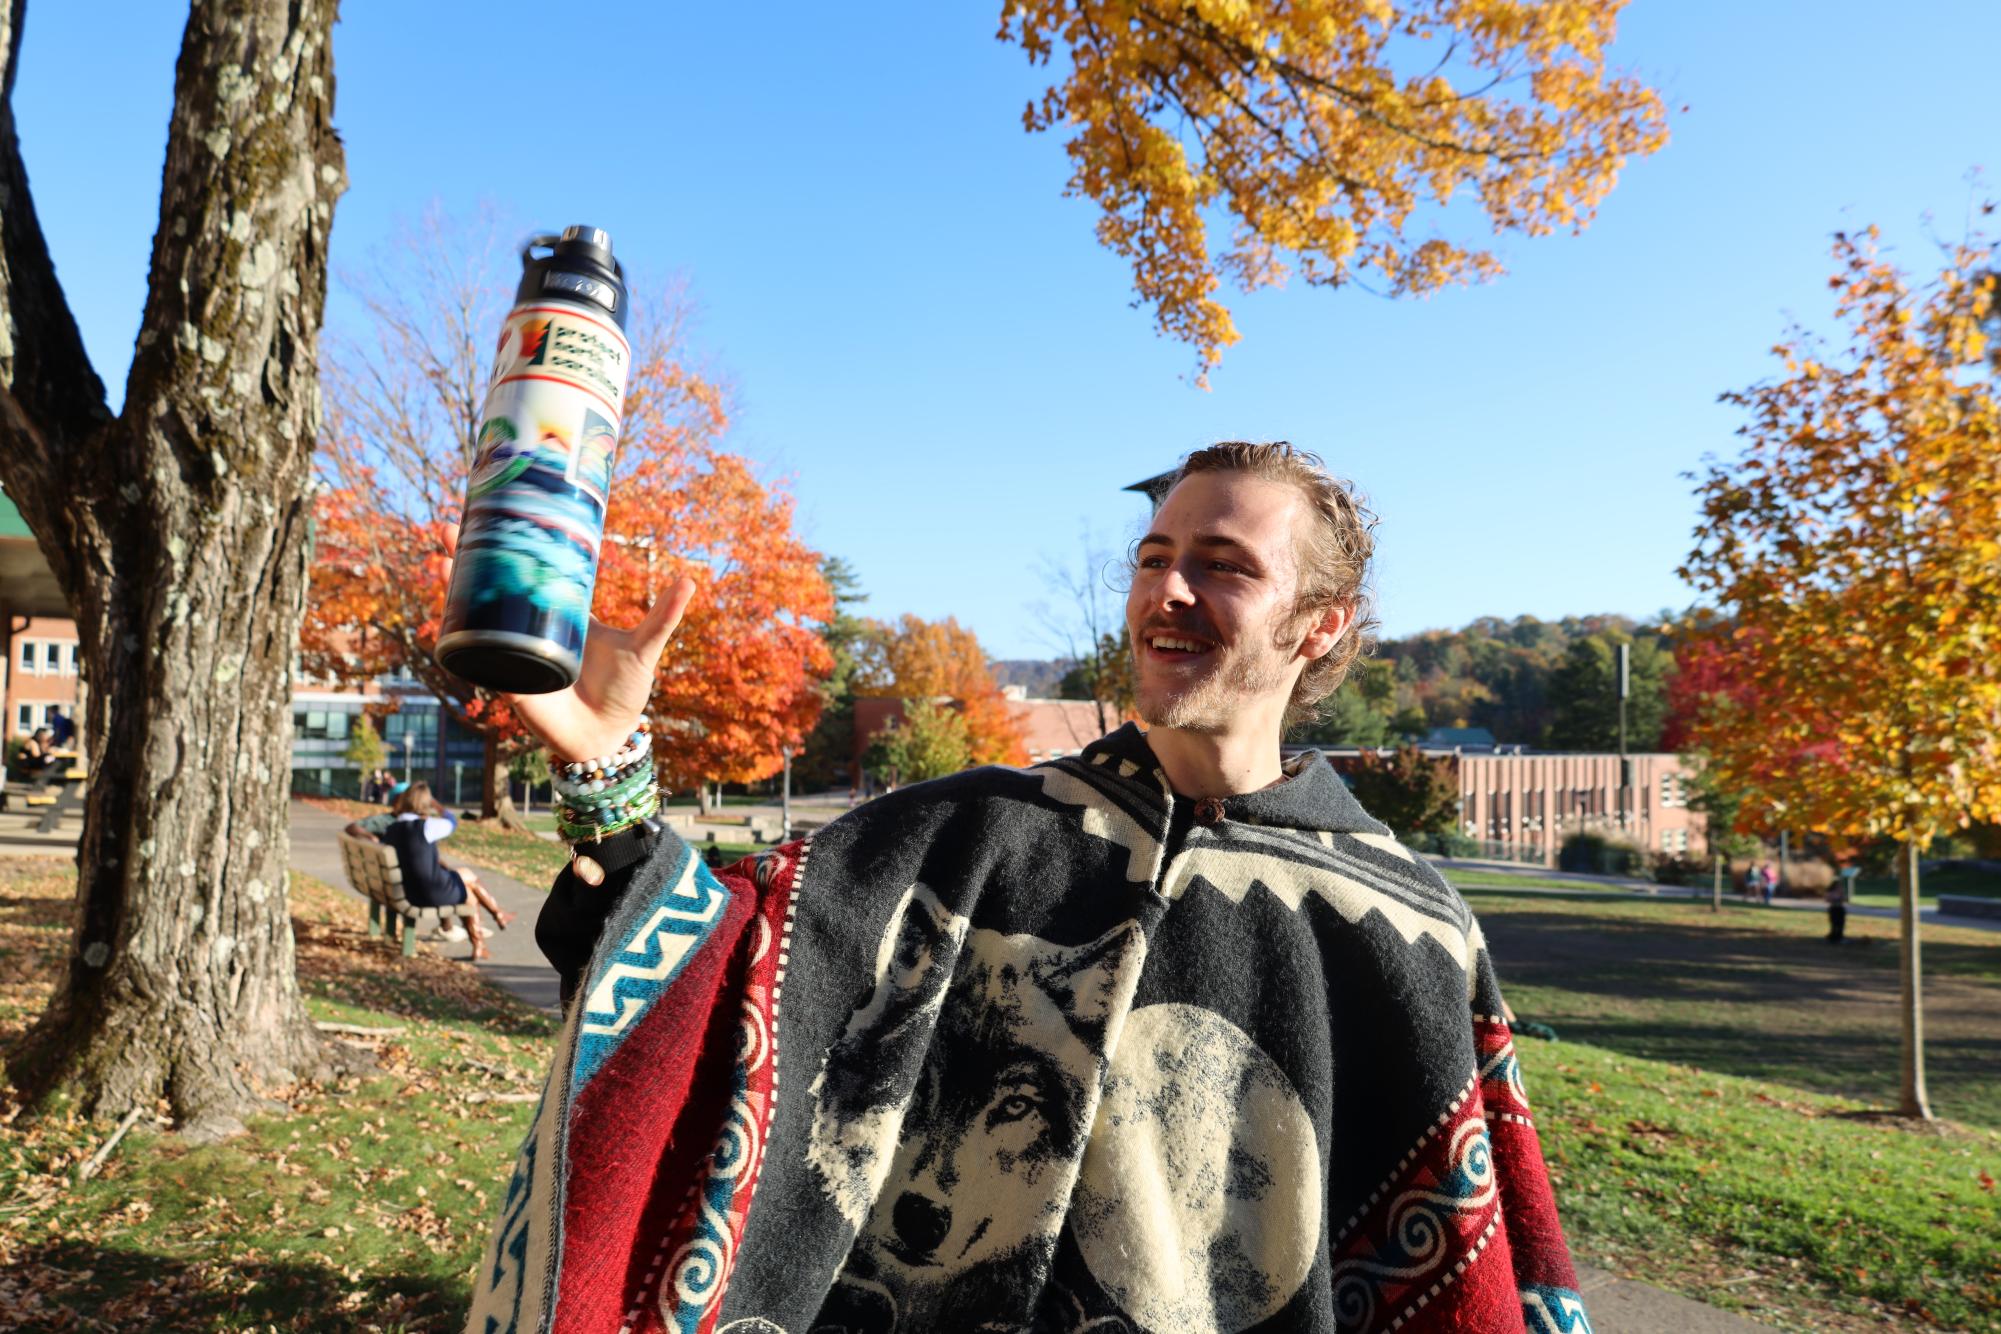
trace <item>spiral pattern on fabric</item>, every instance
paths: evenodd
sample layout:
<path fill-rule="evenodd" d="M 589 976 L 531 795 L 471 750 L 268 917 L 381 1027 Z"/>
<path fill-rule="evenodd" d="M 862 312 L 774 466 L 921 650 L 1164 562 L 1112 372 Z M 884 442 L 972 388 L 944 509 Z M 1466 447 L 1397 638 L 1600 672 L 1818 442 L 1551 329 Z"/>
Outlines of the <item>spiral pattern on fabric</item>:
<path fill-rule="evenodd" d="M 746 1072 L 754 1072 L 765 1064 L 770 1051 L 768 1020 L 754 998 L 745 1000 L 743 1007 L 743 1021 L 739 1026 L 738 1056 Z"/>
<path fill-rule="evenodd" d="M 759 1128 L 757 1119 L 745 1099 L 739 1098 L 732 1101 L 729 1120 L 712 1156 L 712 1172 L 714 1177 L 726 1180 L 735 1180 L 746 1174 L 748 1168 L 756 1162 L 759 1149 Z"/>
<path fill-rule="evenodd" d="M 1371 1328 L 1377 1303 L 1376 1296 L 1377 1285 L 1369 1276 L 1353 1271 L 1337 1278 L 1333 1285 L 1333 1303 L 1342 1328 Z"/>
<path fill-rule="evenodd" d="M 684 1244 L 671 1260 L 672 1289 L 677 1305 L 703 1307 L 717 1292 L 726 1271 L 727 1257 L 721 1244 L 712 1237 L 695 1237 Z"/>

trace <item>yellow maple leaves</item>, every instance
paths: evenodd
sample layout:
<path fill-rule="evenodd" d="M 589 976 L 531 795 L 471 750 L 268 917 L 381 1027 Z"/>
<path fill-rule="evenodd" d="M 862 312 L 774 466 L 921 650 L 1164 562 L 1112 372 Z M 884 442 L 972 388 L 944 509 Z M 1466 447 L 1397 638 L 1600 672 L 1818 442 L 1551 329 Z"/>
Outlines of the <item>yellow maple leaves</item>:
<path fill-rule="evenodd" d="M 1941 275 L 1919 291 L 1877 254 L 1874 228 L 1835 240 L 1837 314 L 1849 330 L 1845 345 L 1830 346 L 1799 331 L 1775 350 L 1787 369 L 1781 378 L 1723 397 L 1747 412 L 1743 455 L 1712 467 L 1697 488 L 1704 513 L 1697 546 L 1682 572 L 1735 622 L 1727 650 L 1739 697 L 1715 700 L 1694 732 L 1726 786 L 1804 826 L 1848 837 L 1890 836 L 1923 849 L 1939 831 L 2001 817 L 2001 760 L 1992 739 L 2001 726 L 2001 540 L 2001 409 L 1979 332 L 1996 318 L 1993 250 L 1974 243 L 1954 248 Z"/>
<path fill-rule="evenodd" d="M 1030 132 L 1067 127 L 1072 173 L 1065 191 L 1099 204 L 1098 239 L 1131 263 L 1138 300 L 1153 306 L 1158 330 L 1194 346 L 1202 379 L 1239 335 L 1217 292 L 1224 274 L 1245 290 L 1281 283 L 1294 273 L 1317 286 L 1371 280 L 1392 294 L 1415 294 L 1495 276 L 1501 267 L 1491 252 L 1434 235 L 1412 243 L 1404 235 L 1417 221 L 1443 222 L 1441 207 L 1470 191 L 1492 229 L 1537 234 L 1588 223 L 1628 157 L 1653 152 L 1666 141 L 1665 114 L 1657 95 L 1634 79 L 1608 76 L 1604 56 L 1624 0 L 1113 0 L 1007 0 L 998 34 L 1041 64 L 1067 53 L 1070 69 L 1023 113 Z M 1207 224 L 1218 213 L 1229 218 L 1229 240 L 1212 253 Z"/>

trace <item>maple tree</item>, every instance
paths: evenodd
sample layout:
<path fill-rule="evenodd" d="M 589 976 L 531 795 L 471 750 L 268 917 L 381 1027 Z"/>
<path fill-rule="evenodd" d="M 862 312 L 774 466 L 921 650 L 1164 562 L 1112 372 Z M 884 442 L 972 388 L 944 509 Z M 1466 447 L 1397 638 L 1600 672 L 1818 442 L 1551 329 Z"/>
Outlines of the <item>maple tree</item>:
<path fill-rule="evenodd" d="M 310 560 L 311 456 L 319 410 L 315 379 L 333 209 L 346 184 L 343 148 L 333 126 L 335 5 L 328 0 L 193 0 L 179 41 L 143 309 L 121 395 L 109 399 L 79 334 L 42 230 L 20 149 L 11 99 L 24 53 L 25 0 L 0 7 L 0 483 L 29 526 L 75 620 L 88 698 L 78 729 L 90 771 L 61 983 L 30 1033 L 7 1056 L 7 1074 L 28 1102 L 112 1117 L 165 1100 L 185 1130 L 204 1138 L 241 1131 L 242 1118 L 269 1106 L 267 1089 L 332 1069 L 297 986 L 287 901 L 287 799 L 292 645 Z"/>
<path fill-rule="evenodd" d="M 1923 1062 L 1917 859 L 1937 835 L 2001 813 L 2001 409 L 1987 361 L 1996 294 L 1992 249 L 1973 240 L 1952 248 L 1939 274 L 1918 288 L 1878 254 L 1874 229 L 1835 238 L 1837 314 L 1848 334 L 1838 346 L 1798 328 L 1776 347 L 1784 375 L 1723 398 L 1748 414 L 1740 457 L 1712 464 L 1697 486 L 1703 518 L 1683 573 L 1730 620 L 1726 676 L 1736 684 L 1707 695 L 1690 731 L 1723 786 L 1790 826 L 1842 838 L 1889 837 L 1900 846 L 1902 1113 L 1930 1117 Z"/>
<path fill-rule="evenodd" d="M 1324 287 L 1372 278 L 1391 294 L 1418 294 L 1500 273 L 1493 253 L 1436 236 L 1412 242 L 1405 232 L 1441 219 L 1456 194 L 1471 193 L 1491 230 L 1537 235 L 1588 224 L 1628 158 L 1653 152 L 1667 141 L 1659 96 L 1633 78 L 1608 76 L 1605 55 L 1625 0 L 1083 0 L 1008 0 L 997 33 L 1041 65 L 1061 60 L 1067 71 L 1023 113 L 1029 132 L 1069 127 L 1070 193 L 1097 203 L 1099 240 L 1131 263 L 1138 300 L 1152 305 L 1159 331 L 1194 345 L 1203 376 L 1239 336 L 1216 291 L 1224 274 L 1246 291 L 1299 277 Z M 1209 217 L 1227 214 L 1230 240 L 1212 254 Z"/>
<path fill-rule="evenodd" d="M 459 222 L 432 211 L 352 286 L 370 317 L 368 341 L 342 340 L 327 360 L 328 421 L 319 458 L 328 487 L 319 509 L 319 551 L 301 649 L 307 672 L 355 681 L 400 668 L 416 678 L 486 742 L 481 788 L 484 814 L 515 822 L 506 776 L 512 759 L 535 743 L 504 697 L 447 674 L 433 659 L 451 554 L 484 393 L 487 349 L 506 307 L 509 284 L 495 279 L 496 225 L 490 216 Z M 760 482 L 744 460 L 720 448 L 729 421 L 721 387 L 687 363 L 684 302 L 672 289 L 635 302 L 632 365 L 592 610 L 622 624 L 638 618 L 653 589 L 686 572 L 702 589 L 663 666 L 653 711 L 663 781 L 685 787 L 768 776 L 818 713 L 810 683 L 826 670 L 826 652 L 803 624 L 832 613 L 817 559 L 791 532 L 791 499 Z"/>
<path fill-rule="evenodd" d="M 967 726 L 972 764 L 1026 764 L 1027 750 L 1019 722 L 994 678 L 975 634 L 951 617 L 929 622 L 907 613 L 894 624 L 871 622 L 871 632 L 858 655 L 855 684 L 857 695 L 928 700 L 951 699 Z"/>
<path fill-rule="evenodd" d="M 972 764 L 973 740 L 963 714 L 925 699 L 905 700 L 901 718 L 894 718 L 874 737 L 863 758 L 866 769 L 886 786 L 923 781 L 956 773 Z"/>
<path fill-rule="evenodd" d="M 1441 833 L 1456 829 L 1461 796 L 1456 763 L 1446 756 L 1426 756 L 1416 745 L 1404 745 L 1387 754 L 1365 749 L 1344 771 L 1361 806 L 1402 837 Z"/>
<path fill-rule="evenodd" d="M 833 654 L 818 628 L 836 616 L 835 600 L 818 554 L 792 531 L 794 501 L 787 492 L 761 484 L 746 461 L 699 441 L 683 440 L 673 449 L 646 449 L 611 497 L 607 518 L 608 545 L 596 603 L 600 617 L 622 624 L 636 623 L 650 604 L 651 593 L 677 574 L 694 578 L 698 591 L 656 673 L 651 702 L 656 767 L 664 787 L 697 790 L 706 813 L 711 785 L 756 782 L 780 771 L 784 747 L 801 748 L 827 703 L 819 684 L 836 668 Z M 679 389 L 665 382 L 652 391 L 667 400 Z"/>

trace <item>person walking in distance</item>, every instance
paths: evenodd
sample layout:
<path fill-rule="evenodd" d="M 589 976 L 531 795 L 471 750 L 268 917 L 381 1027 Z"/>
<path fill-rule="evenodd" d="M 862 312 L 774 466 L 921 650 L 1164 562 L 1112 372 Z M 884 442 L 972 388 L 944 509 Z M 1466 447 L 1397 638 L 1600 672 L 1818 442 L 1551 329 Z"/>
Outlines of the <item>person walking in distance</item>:
<path fill-rule="evenodd" d="M 1838 872 L 1825 894 L 1829 928 L 1827 939 L 1830 944 L 1840 944 L 1844 938 L 1848 904 L 1852 896 L 1852 882 L 1857 868 L 1843 866 Z"/>
<path fill-rule="evenodd" d="M 1283 443 L 1230 442 L 1192 453 L 1129 555 L 1126 609 L 1139 717 L 1072 756 L 1020 769 L 989 767 L 899 787 L 800 840 L 716 871 L 659 821 L 646 707 L 659 661 L 694 589 L 678 581 L 636 627 L 593 626 L 575 687 L 509 702 L 554 758 L 573 858 L 550 891 L 536 934 L 564 982 L 565 1031 L 477 1277 L 468 1329 L 890 1334 L 1057 1330 L 1311 1334 L 1398 1327 L 1507 1333 L 1588 1329 L 1491 960 L 1466 901 L 1359 805 L 1322 755 L 1282 756 L 1285 727 L 1311 717 L 1369 643 L 1372 516 L 1314 457 Z"/>

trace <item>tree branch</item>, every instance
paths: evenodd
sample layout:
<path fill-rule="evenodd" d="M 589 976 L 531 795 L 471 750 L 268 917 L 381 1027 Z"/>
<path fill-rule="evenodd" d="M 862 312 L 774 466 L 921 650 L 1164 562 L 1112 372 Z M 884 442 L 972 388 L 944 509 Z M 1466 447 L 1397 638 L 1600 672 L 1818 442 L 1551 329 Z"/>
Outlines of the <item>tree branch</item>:
<path fill-rule="evenodd" d="M 34 207 L 10 101 L 18 69 L 26 0 L 6 0 L 0 11 L 0 133 L 0 478 L 37 535 L 64 526 L 63 505 L 74 497 L 66 460 L 111 420 L 102 384 L 94 371 L 56 275 Z M 76 574 L 64 552 L 45 542 L 43 547 L 66 590 L 73 592 Z"/>

